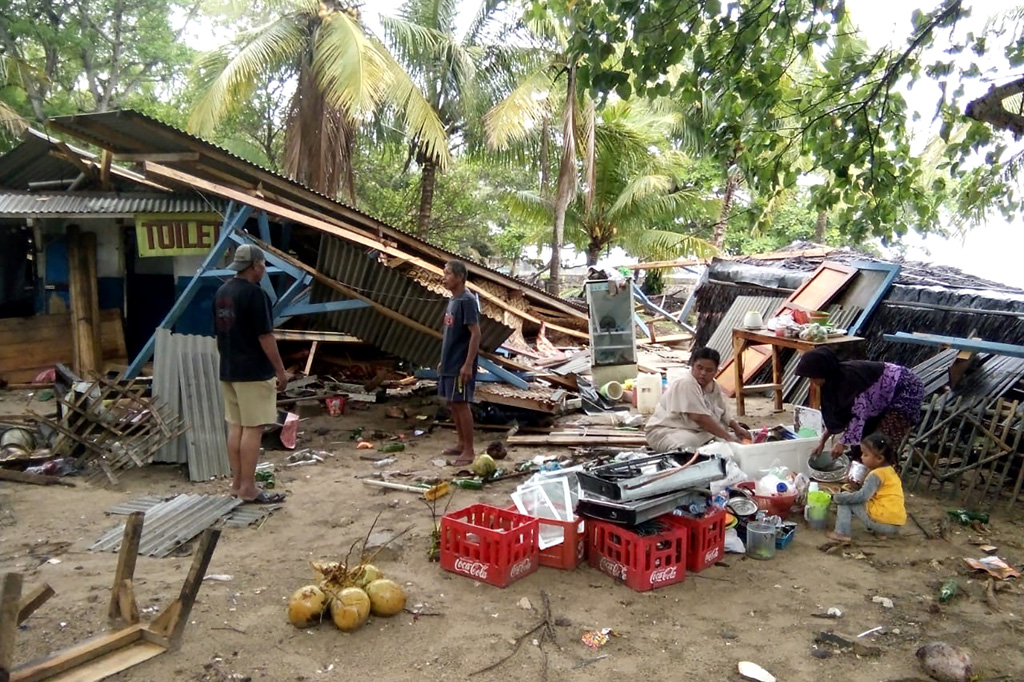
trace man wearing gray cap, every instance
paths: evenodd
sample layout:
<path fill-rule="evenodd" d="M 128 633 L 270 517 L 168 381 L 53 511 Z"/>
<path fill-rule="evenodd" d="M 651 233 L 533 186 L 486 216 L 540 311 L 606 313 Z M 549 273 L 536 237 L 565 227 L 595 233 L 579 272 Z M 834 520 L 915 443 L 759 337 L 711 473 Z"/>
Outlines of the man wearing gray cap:
<path fill-rule="evenodd" d="M 259 459 L 264 425 L 277 422 L 276 392 L 285 388 L 287 378 L 273 332 L 270 300 L 259 285 L 266 271 L 265 255 L 258 247 L 248 244 L 239 245 L 228 268 L 237 272 L 236 276 L 221 286 L 216 295 L 214 310 L 220 365 L 220 377 L 229 429 L 227 443 L 228 454 L 233 476 L 231 494 L 247 502 L 263 504 L 283 501 L 284 495 L 269 493 L 258 488 L 255 481 L 255 470 Z"/>

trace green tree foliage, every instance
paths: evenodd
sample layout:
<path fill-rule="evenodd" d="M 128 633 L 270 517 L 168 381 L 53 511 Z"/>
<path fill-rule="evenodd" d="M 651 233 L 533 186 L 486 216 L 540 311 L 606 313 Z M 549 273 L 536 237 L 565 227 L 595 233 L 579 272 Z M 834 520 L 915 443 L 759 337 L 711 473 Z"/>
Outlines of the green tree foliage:
<path fill-rule="evenodd" d="M 182 36 L 198 13 L 198 3 L 173 0 L 9 0 L 0 14 L 0 47 L 5 65 L 3 101 L 21 114 L 41 122 L 51 115 L 79 112 L 103 111 L 130 106 L 152 112 L 161 108 L 156 101 L 169 102 L 181 88 L 183 75 L 193 53 L 184 44 Z"/>
<path fill-rule="evenodd" d="M 599 97 L 668 96 L 688 107 L 699 107 L 711 98 L 715 108 L 705 112 L 710 154 L 722 160 L 733 156 L 751 193 L 766 200 L 795 187 L 802 174 L 826 179 L 811 190 L 812 210 L 825 210 L 854 237 L 902 235 L 909 229 L 927 230 L 936 224 L 950 188 L 939 181 L 926 184 L 921 160 L 910 152 L 910 112 L 897 84 L 902 77 L 940 76 L 954 69 L 948 59 L 932 64 L 922 63 L 922 52 L 966 13 L 963 0 L 936 0 L 929 11 L 916 11 L 905 47 L 871 51 L 852 28 L 841 0 L 764 0 L 653 2 L 626 0 L 536 0 L 532 11 L 539 15 L 558 5 L 573 13 L 576 28 L 571 39 L 571 53 L 579 62 L 579 78 Z M 972 203 L 1013 211 L 1020 205 L 998 167 L 1006 149 L 987 130 L 972 126 L 959 142 L 948 145 L 942 159 L 949 172 L 961 178 L 962 205 Z M 810 58 L 819 59 L 822 69 L 790 87 L 791 71 Z M 946 135 L 959 115 L 945 104 L 940 113 L 947 118 Z M 968 168 L 966 159 L 983 149 L 987 163 Z M 985 50 L 983 41 L 974 40 L 974 50 Z M 963 44 L 949 47 L 953 54 L 962 50 Z"/>

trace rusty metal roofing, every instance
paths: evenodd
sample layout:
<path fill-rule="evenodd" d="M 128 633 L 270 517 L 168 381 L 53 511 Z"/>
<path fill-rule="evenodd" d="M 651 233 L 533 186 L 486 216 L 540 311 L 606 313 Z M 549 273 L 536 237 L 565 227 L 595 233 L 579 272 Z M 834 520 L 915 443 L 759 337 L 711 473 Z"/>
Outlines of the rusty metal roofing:
<path fill-rule="evenodd" d="M 315 191 L 278 172 L 263 168 L 221 147 L 136 111 L 119 111 L 85 114 L 54 118 L 50 123 L 53 128 L 95 145 L 112 151 L 116 156 L 120 154 L 202 154 L 202 160 L 163 160 L 166 165 L 219 182 L 231 177 L 242 187 L 272 186 L 274 193 L 285 200 L 322 213 L 326 209 L 356 230 L 392 239 L 402 246 L 427 255 L 440 262 L 457 258 L 467 262 L 472 280 L 478 284 L 483 278 L 514 292 L 521 292 L 532 301 L 575 319 L 585 319 L 585 306 L 553 296 L 539 288 L 434 245 L 378 220 L 338 200 Z"/>
<path fill-rule="evenodd" d="M 60 156 L 59 152 L 71 152 L 85 163 L 100 164 L 96 155 L 71 145 L 67 145 L 45 133 L 29 128 L 21 143 L 0 157 L 0 188 L 19 190 L 28 190 L 31 183 L 59 180 L 66 180 L 69 185 L 81 172 L 78 166 Z M 129 187 L 143 185 L 154 185 L 142 175 L 116 165 L 111 166 L 112 181 L 117 189 L 125 189 Z"/>
<path fill-rule="evenodd" d="M 151 507 L 146 511 L 138 554 L 160 557 L 168 556 L 178 547 L 195 537 L 240 505 L 242 501 L 234 497 L 183 494 Z M 119 551 L 126 524 L 122 523 L 107 532 L 90 547 L 90 551 Z"/>
<path fill-rule="evenodd" d="M 43 216 L 77 216 L 100 215 L 108 217 L 131 217 L 139 213 L 200 213 L 217 212 L 223 209 L 223 201 L 215 197 L 208 201 L 199 195 L 82 192 L 78 191 L 60 192 L 0 192 L 0 217 Z"/>
<path fill-rule="evenodd" d="M 386 265 L 377 257 L 339 238 L 323 235 L 316 269 L 366 297 L 417 323 L 440 332 L 449 299 L 420 283 L 399 268 Z M 320 314 L 317 323 L 330 330 L 350 334 L 382 350 L 422 366 L 434 366 L 439 359 L 440 343 L 438 338 L 414 327 L 401 324 L 370 307 Z M 487 351 L 496 350 L 514 331 L 484 307 L 481 317 L 481 349 Z M 344 296 L 322 284 L 315 282 L 311 300 L 317 302 L 344 300 Z"/>

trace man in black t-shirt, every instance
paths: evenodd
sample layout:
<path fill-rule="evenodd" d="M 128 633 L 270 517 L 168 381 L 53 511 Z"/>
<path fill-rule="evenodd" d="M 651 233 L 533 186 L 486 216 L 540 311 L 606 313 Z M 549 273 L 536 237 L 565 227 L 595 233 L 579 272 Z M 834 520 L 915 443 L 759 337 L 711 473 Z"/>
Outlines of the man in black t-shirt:
<path fill-rule="evenodd" d="M 285 387 L 287 378 L 274 336 L 270 300 L 259 284 L 266 271 L 265 256 L 258 247 L 244 243 L 236 249 L 232 263 L 227 267 L 237 272 L 236 276 L 221 286 L 216 295 L 214 307 L 215 325 L 220 361 L 220 376 L 228 427 L 227 449 L 233 477 L 230 493 L 246 502 L 263 504 L 283 501 L 284 495 L 267 493 L 258 488 L 255 481 L 255 471 L 259 458 L 264 425 L 277 422 L 276 393 Z"/>
<path fill-rule="evenodd" d="M 477 371 L 476 361 L 481 337 L 479 322 L 479 305 L 475 296 L 466 290 L 467 270 L 465 265 L 458 261 L 449 261 L 444 270 L 444 285 L 452 294 L 444 319 L 441 359 L 438 374 L 438 392 L 448 402 L 456 429 L 457 443 L 455 447 L 444 450 L 444 454 L 456 456 L 455 465 L 465 465 L 471 463 L 475 457 L 473 439 L 473 418 L 470 404 L 473 400 Z"/>

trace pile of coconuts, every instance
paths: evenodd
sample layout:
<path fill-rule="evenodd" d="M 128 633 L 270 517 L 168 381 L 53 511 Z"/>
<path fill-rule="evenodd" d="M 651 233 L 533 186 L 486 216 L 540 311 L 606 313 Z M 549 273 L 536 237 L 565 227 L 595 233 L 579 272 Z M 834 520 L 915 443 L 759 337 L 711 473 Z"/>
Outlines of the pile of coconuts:
<path fill-rule="evenodd" d="M 310 562 L 317 576 L 317 582 L 300 588 L 291 595 L 288 604 L 288 619 L 294 627 L 305 628 L 320 623 L 328 614 L 338 629 L 344 632 L 352 632 L 360 628 L 368 619 L 371 612 L 374 616 L 389 617 L 403 611 L 406 601 L 406 593 L 396 582 L 384 578 L 382 572 L 373 564 L 361 563 L 349 571 L 341 562 Z"/>

